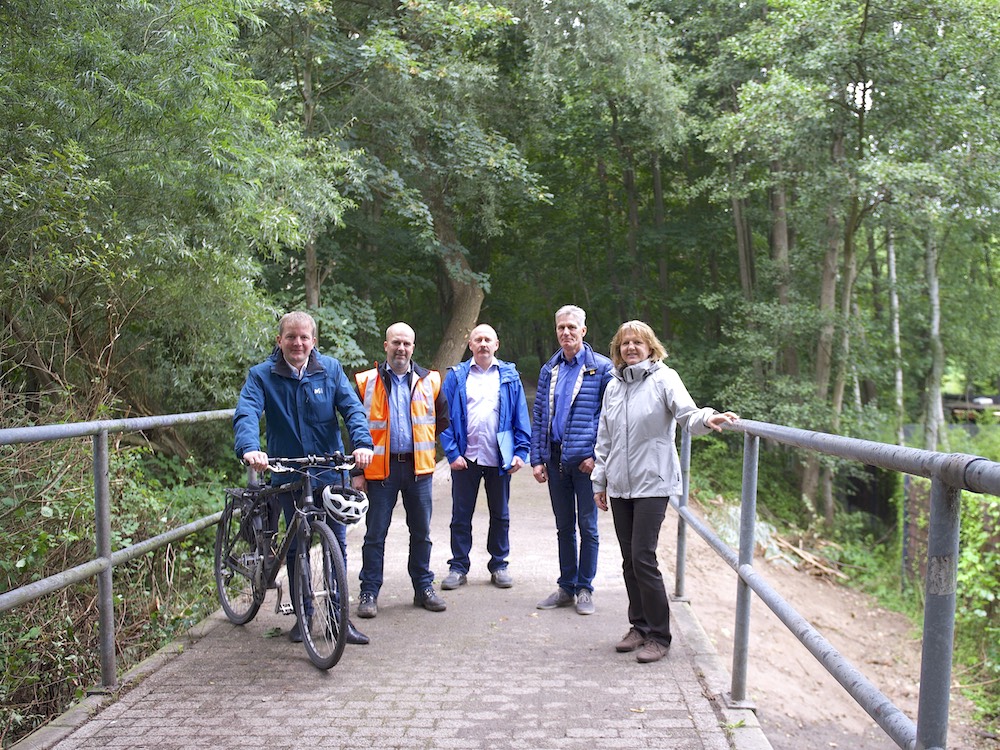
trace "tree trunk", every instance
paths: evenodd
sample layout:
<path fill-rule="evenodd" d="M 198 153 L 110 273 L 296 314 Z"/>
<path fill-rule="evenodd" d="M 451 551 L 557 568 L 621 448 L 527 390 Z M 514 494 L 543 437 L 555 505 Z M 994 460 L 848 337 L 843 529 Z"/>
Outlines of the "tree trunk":
<path fill-rule="evenodd" d="M 624 301 L 624 294 L 617 271 L 617 256 L 613 239 L 613 233 L 610 219 L 613 207 L 610 197 L 611 193 L 607 171 L 607 167 L 603 159 L 599 158 L 597 162 L 597 173 L 604 197 L 603 216 L 607 281 L 614 292 L 614 297 L 618 312 L 618 320 L 623 322 L 626 318 L 626 311 Z"/>
<path fill-rule="evenodd" d="M 822 266 L 819 310 L 822 321 L 818 337 L 814 377 L 815 389 L 814 394 L 818 403 L 826 403 L 828 399 L 832 368 L 832 347 L 835 330 L 834 318 L 836 294 L 837 268 L 840 241 L 840 234 L 837 230 L 838 221 L 834 207 L 829 207 L 827 220 L 828 238 Z M 802 497 L 808 511 L 815 516 L 818 509 L 816 492 L 819 480 L 819 461 L 811 456 L 807 459 L 802 481 Z"/>
<path fill-rule="evenodd" d="M 785 187 L 779 176 L 783 168 L 780 161 L 772 161 L 771 166 L 772 177 L 776 178 L 771 193 L 772 228 L 771 235 L 772 256 L 778 276 L 777 293 L 779 305 L 784 308 L 789 305 L 789 294 L 791 275 L 789 256 L 790 250 L 790 242 L 787 213 L 787 197 Z M 783 372 L 793 377 L 798 376 L 799 366 L 796 346 L 789 343 L 781 349 L 781 363 Z"/>
<path fill-rule="evenodd" d="M 623 139 L 619 130 L 619 118 L 616 103 L 609 99 L 608 104 L 612 122 L 611 133 L 612 140 L 622 160 L 622 185 L 626 200 L 627 224 L 626 246 L 630 269 L 630 283 L 626 293 L 626 315 L 634 317 L 638 312 L 642 303 L 640 291 L 643 287 L 642 278 L 642 267 L 638 254 L 639 214 L 639 201 L 634 154 L 630 145 Z"/>
<path fill-rule="evenodd" d="M 754 295 L 754 281 L 755 271 L 751 232 L 745 214 L 745 200 L 738 197 L 734 193 L 731 197 L 731 204 L 737 248 L 740 282 L 744 297 L 748 301 L 753 301 Z M 736 182 L 735 171 L 735 165 L 731 163 L 730 168 L 731 185 L 735 186 Z"/>
<path fill-rule="evenodd" d="M 852 209 L 851 219 L 845 232 L 844 241 L 843 263 L 840 313 L 841 333 L 838 362 L 832 390 L 831 423 L 832 434 L 839 434 L 845 390 L 850 367 L 850 323 L 857 270 L 854 231 L 856 212 Z M 827 466 L 824 470 L 824 520 L 831 529 L 834 521 L 834 495 L 832 489 L 833 471 Z"/>
<path fill-rule="evenodd" d="M 459 242 L 442 196 L 435 194 L 428 203 L 432 210 L 436 236 L 443 250 L 440 262 L 448 287 L 448 298 L 447 321 L 442 339 L 431 363 L 431 368 L 441 371 L 461 361 L 466 350 L 470 333 L 477 324 L 485 294 Z M 498 330 L 498 336 L 502 338 L 502 332 Z"/>
<path fill-rule="evenodd" d="M 844 396 L 850 363 L 850 323 L 853 306 L 854 289 L 857 276 L 856 252 L 854 239 L 853 218 L 857 213 L 852 210 L 852 220 L 848 222 L 848 228 L 845 232 L 844 243 L 840 314 L 841 335 L 837 370 L 833 385 L 832 406 L 832 428 L 834 433 L 838 433 L 840 420 L 842 414 Z"/>
<path fill-rule="evenodd" d="M 304 286 L 306 307 L 310 309 L 320 307 L 320 274 L 317 257 L 315 241 L 315 237 L 310 237 L 305 246 L 305 257 Z"/>
<path fill-rule="evenodd" d="M 658 280 L 661 301 L 660 308 L 660 319 L 661 335 L 664 341 L 669 341 L 673 338 L 670 308 L 670 270 L 668 258 L 668 250 L 665 234 L 665 210 L 659 152 L 654 152 L 651 165 L 653 188 L 653 218 L 656 237 Z"/>
<path fill-rule="evenodd" d="M 886 243 L 887 251 L 887 269 L 890 299 L 890 310 L 895 379 L 894 384 L 896 419 L 896 434 L 897 444 L 901 446 L 905 445 L 904 424 L 905 420 L 902 359 L 901 346 L 898 293 L 894 237 L 891 228 L 887 233 Z"/>
<path fill-rule="evenodd" d="M 930 339 L 932 362 L 927 378 L 925 392 L 926 396 L 924 428 L 924 446 L 926 450 L 937 451 L 939 443 L 947 447 L 947 440 L 942 428 L 944 423 L 943 407 L 941 397 L 941 385 L 944 369 L 944 349 L 941 337 L 941 323 L 940 292 L 937 268 L 938 254 L 937 246 L 932 229 L 928 229 L 925 249 L 926 275 L 930 308 Z"/>

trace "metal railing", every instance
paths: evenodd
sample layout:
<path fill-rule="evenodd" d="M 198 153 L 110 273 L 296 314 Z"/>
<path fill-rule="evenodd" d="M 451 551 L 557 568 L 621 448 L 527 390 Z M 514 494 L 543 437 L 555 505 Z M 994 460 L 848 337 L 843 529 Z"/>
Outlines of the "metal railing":
<path fill-rule="evenodd" d="M 93 436 L 93 466 L 96 558 L 62 572 L 0 594 L 0 613 L 95 576 L 98 580 L 99 625 L 101 672 L 101 686 L 107 690 L 117 685 L 113 583 L 113 568 L 217 523 L 221 515 L 220 511 L 118 551 L 112 552 L 108 434 L 134 432 L 157 428 L 229 418 L 233 417 L 234 409 L 164 416 L 0 429 L 0 445 L 6 445 Z"/>
<path fill-rule="evenodd" d="M 898 746 L 907 750 L 933 750 L 946 748 L 956 602 L 961 490 L 1000 495 L 1000 464 L 967 454 L 947 454 L 837 436 L 742 419 L 727 429 L 744 433 L 744 447 L 739 549 L 734 551 L 692 513 L 687 505 L 690 474 L 690 434 L 682 430 L 681 450 L 683 495 L 670 501 L 679 514 L 674 598 L 684 598 L 686 542 L 686 530 L 689 525 L 738 573 L 731 692 L 727 697 L 735 706 L 747 705 L 746 690 L 752 590 Z M 916 724 L 904 714 L 757 573 L 753 566 L 755 539 L 759 438 L 889 470 L 931 479 L 930 512 L 920 683 Z"/>
<path fill-rule="evenodd" d="M 746 692 L 751 592 L 756 593 L 771 610 L 898 746 L 911 750 L 946 748 L 956 597 L 961 490 L 1000 495 L 1000 465 L 977 456 L 938 453 L 808 431 L 742 419 L 727 429 L 744 433 L 744 450 L 739 549 L 734 551 L 687 507 L 690 473 L 690 434 L 682 430 L 683 495 L 671 500 L 679 514 L 674 598 L 684 598 L 687 526 L 693 528 L 738 574 L 731 692 L 727 697 L 735 705 L 747 705 Z M 932 483 L 918 717 L 915 724 L 852 665 L 757 573 L 753 566 L 755 535 L 759 438 L 882 468 L 930 478 Z M 117 685 L 112 572 L 115 567 L 218 522 L 220 511 L 113 553 L 111 547 L 108 435 L 233 417 L 233 409 L 175 415 L 0 430 L 0 445 L 93 436 L 93 458 L 96 559 L 0 595 L 0 613 L 94 576 L 98 577 L 102 687 L 111 688 Z"/>

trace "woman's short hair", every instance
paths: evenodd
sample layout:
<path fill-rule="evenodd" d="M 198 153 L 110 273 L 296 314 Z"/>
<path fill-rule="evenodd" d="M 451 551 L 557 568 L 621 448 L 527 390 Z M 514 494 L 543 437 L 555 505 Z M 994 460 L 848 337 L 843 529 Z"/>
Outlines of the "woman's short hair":
<path fill-rule="evenodd" d="M 626 365 L 620 351 L 622 342 L 629 334 L 634 335 L 642 341 L 650 350 L 650 359 L 658 361 L 668 357 L 664 346 L 660 341 L 651 327 L 645 322 L 638 320 L 631 320 L 622 323 L 612 338 L 610 345 L 610 356 L 615 367 L 619 369 Z"/>

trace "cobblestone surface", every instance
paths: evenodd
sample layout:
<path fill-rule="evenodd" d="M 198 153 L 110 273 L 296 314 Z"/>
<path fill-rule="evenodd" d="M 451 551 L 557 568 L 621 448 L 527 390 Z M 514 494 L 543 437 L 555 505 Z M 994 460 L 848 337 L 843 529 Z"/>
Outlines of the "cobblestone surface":
<path fill-rule="evenodd" d="M 326 673 L 313 668 L 303 648 L 269 632 L 290 629 L 293 619 L 274 614 L 271 597 L 253 623 L 235 628 L 219 612 L 128 677 L 117 695 L 92 699 L 15 747 L 66 750 L 109 748 L 180 750 L 210 748 L 425 748 L 429 750 L 558 750 L 608 748 L 680 750 L 771 750 L 751 710 L 726 708 L 721 696 L 729 679 L 685 603 L 673 605 L 675 639 L 668 656 L 659 663 L 639 665 L 632 654 L 617 654 L 613 646 L 628 629 L 625 592 L 610 514 L 601 514 L 601 556 L 595 590 L 596 614 L 584 617 L 571 608 L 541 611 L 534 604 L 554 590 L 558 570 L 555 529 L 546 489 L 525 470 L 513 476 L 510 568 L 515 587 L 501 590 L 491 586 L 487 570 L 485 497 L 474 519 L 473 569 L 466 586 L 443 593 L 448 611 L 433 613 L 414 607 L 406 566 L 407 535 L 401 505 L 396 509 L 386 553 L 386 579 L 375 620 L 354 620 L 373 640 L 367 647 L 348 646 L 341 663 Z M 446 466 L 436 475 L 433 566 L 438 582 L 447 574 L 450 487 Z M 350 587 L 356 592 L 363 528 L 349 534 Z M 670 513 L 662 534 L 674 534 L 676 517 Z M 665 571 L 674 560 L 661 559 Z"/>

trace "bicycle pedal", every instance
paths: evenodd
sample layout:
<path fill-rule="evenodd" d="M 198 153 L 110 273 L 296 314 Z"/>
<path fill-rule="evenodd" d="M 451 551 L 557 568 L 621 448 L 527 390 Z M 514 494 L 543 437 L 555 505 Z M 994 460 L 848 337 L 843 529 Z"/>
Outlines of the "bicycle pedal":
<path fill-rule="evenodd" d="M 284 588 L 282 582 L 277 582 L 274 586 L 278 591 L 275 604 L 275 614 L 288 615 L 294 614 L 294 609 L 291 602 L 284 603 L 283 600 Z"/>

